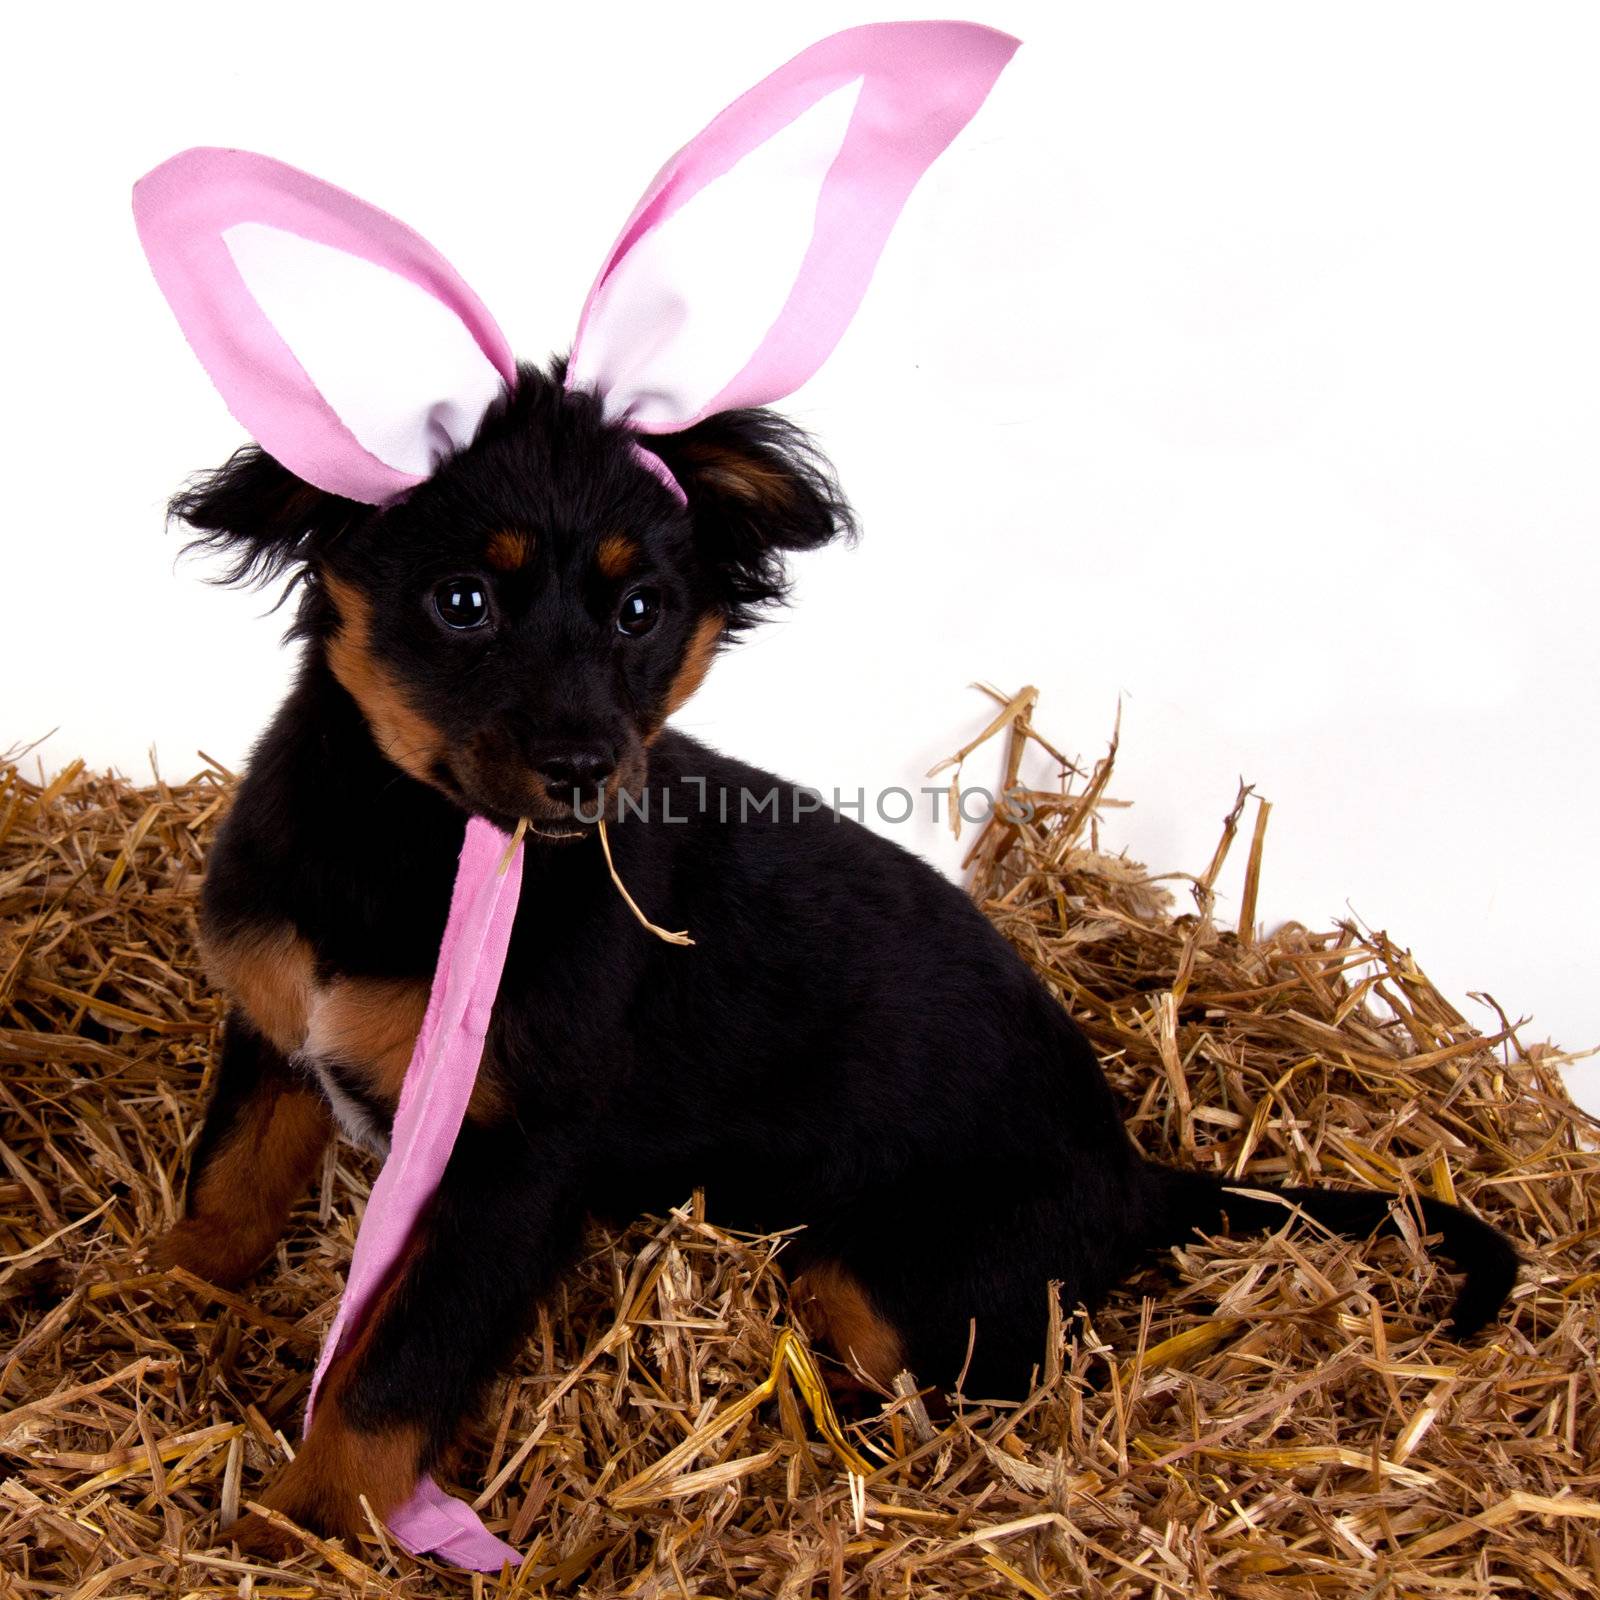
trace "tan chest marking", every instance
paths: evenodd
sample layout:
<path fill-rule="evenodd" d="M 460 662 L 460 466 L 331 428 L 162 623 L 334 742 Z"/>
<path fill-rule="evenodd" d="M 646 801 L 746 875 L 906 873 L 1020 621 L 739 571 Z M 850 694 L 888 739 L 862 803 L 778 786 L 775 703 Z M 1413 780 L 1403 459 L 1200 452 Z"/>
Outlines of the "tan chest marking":
<path fill-rule="evenodd" d="M 428 986 L 419 980 L 340 977 L 319 988 L 315 998 L 304 1053 L 314 1060 L 338 1063 L 356 1070 L 370 1093 L 391 1104 L 397 1100 L 426 1009 Z"/>
<path fill-rule="evenodd" d="M 263 1036 L 287 1056 L 296 1056 L 313 1069 L 331 1063 L 358 1075 L 365 1090 L 393 1113 L 427 1007 L 429 984 L 421 979 L 335 977 L 319 984 L 310 945 L 286 925 L 260 929 L 207 946 L 208 963 L 214 980 Z M 475 1085 L 467 1115 L 476 1121 L 492 1120 L 504 1110 L 504 1094 L 485 1069 Z M 318 1074 L 348 1133 L 365 1143 L 371 1131 L 356 1126 L 363 1118 L 325 1075 Z"/>
<path fill-rule="evenodd" d="M 319 987 L 314 994 L 303 1055 L 311 1064 L 328 1063 L 350 1069 L 361 1079 L 363 1087 L 391 1111 L 397 1103 L 427 1007 L 430 986 L 421 979 L 358 978 L 338 977 Z M 477 1121 L 489 1120 L 503 1109 L 503 1097 L 487 1069 L 481 1070 L 468 1107 L 468 1116 Z"/>
<path fill-rule="evenodd" d="M 298 1050 L 305 1039 L 314 984 L 314 961 L 311 947 L 286 924 L 250 930 L 225 940 L 207 942 L 205 953 L 211 977 L 263 1036 L 286 1055 Z"/>

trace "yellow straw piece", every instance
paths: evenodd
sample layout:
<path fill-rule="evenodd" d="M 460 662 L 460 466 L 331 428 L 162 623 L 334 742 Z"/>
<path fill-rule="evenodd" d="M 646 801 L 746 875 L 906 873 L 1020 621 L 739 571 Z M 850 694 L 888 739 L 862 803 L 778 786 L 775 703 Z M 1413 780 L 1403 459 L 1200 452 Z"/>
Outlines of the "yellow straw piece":
<path fill-rule="evenodd" d="M 723 1411 L 709 1419 L 666 1454 L 608 1494 L 607 1499 L 614 1509 L 633 1509 L 675 1496 L 674 1484 L 682 1485 L 681 1468 L 775 1394 L 784 1377 L 791 1379 L 810 1408 L 815 1426 L 849 1471 L 865 1479 L 877 1469 L 856 1450 L 845 1435 L 820 1374 L 808 1349 L 792 1328 L 784 1327 L 777 1333 L 769 1375 Z M 748 1461 L 737 1463 L 747 1469 Z"/>
<path fill-rule="evenodd" d="M 503 877 L 507 872 L 511 862 L 524 838 L 529 824 L 527 817 L 519 819 L 509 844 L 499 864 L 498 875 Z"/>
<path fill-rule="evenodd" d="M 602 815 L 598 824 L 599 835 L 607 866 L 613 882 L 627 905 L 641 925 L 647 930 L 669 944 L 680 946 L 691 946 L 695 943 L 686 931 L 674 932 L 662 928 L 649 920 L 625 887 L 615 866 L 608 838 L 606 822 Z"/>

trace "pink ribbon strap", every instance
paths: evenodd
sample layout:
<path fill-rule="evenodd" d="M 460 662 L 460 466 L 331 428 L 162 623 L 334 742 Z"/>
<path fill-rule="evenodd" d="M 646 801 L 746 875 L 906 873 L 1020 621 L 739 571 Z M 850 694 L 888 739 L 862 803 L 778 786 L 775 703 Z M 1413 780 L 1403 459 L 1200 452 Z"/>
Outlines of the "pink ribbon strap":
<path fill-rule="evenodd" d="M 473 1091 L 510 938 L 521 885 L 522 847 L 518 844 L 504 873 L 499 870 L 512 841 L 483 819 L 468 822 L 429 1002 L 397 1106 L 389 1154 L 375 1182 L 358 1233 L 345 1293 L 317 1364 L 305 1419 L 309 1433 L 317 1393 L 330 1363 L 347 1335 L 358 1329 L 364 1313 L 401 1254 L 421 1212 L 439 1187 Z M 423 1475 L 410 1499 L 389 1514 L 387 1524 L 399 1543 L 414 1556 L 431 1552 L 456 1565 L 484 1572 L 522 1560 L 515 1548 L 490 1533 L 469 1504 L 446 1494 L 430 1476 Z"/>

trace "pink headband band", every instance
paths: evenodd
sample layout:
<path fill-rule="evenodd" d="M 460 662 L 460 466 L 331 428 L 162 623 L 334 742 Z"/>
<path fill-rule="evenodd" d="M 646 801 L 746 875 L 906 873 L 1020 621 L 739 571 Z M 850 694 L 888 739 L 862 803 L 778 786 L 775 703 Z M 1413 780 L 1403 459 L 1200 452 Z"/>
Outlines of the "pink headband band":
<path fill-rule="evenodd" d="M 677 431 L 721 410 L 772 403 L 800 387 L 828 357 L 856 311 L 892 226 L 915 182 L 977 110 L 1017 43 L 990 29 L 959 23 L 886 23 L 851 29 L 814 45 L 735 102 L 661 169 L 609 253 L 583 308 L 566 382 L 600 396 L 607 416 L 646 436 Z M 153 271 L 191 345 L 235 416 L 268 453 L 309 484 L 356 501 L 382 505 L 425 480 L 443 458 L 469 443 L 486 409 L 516 377 L 511 350 L 487 310 L 445 260 L 410 228 L 351 195 L 262 155 L 198 148 L 168 160 L 135 186 L 134 216 Z M 320 1358 L 312 1393 L 397 1260 L 447 1165 L 480 1065 L 520 892 L 521 854 L 485 820 L 469 820 L 426 1016 L 402 1087 L 390 1147 L 359 1231 L 345 1296 Z M 489 1572 L 520 1556 L 425 1474 L 409 1500 L 386 1516 L 404 1548 Z M 639 459 L 682 501 L 684 494 L 659 456 L 636 444 Z"/>
<path fill-rule="evenodd" d="M 850 29 L 813 45 L 734 102 L 671 159 L 648 188 L 606 258 L 584 305 L 569 363 L 567 386 L 597 393 L 608 417 L 644 435 L 679 431 L 720 410 L 769 404 L 797 390 L 828 357 L 855 313 L 895 220 L 917 180 L 977 110 L 1017 45 L 1007 34 L 964 23 L 881 23 Z M 235 416 L 268 453 L 309 484 L 356 501 L 384 505 L 424 480 L 449 453 L 469 443 L 486 409 L 516 376 L 510 347 L 483 303 L 437 251 L 406 225 L 346 192 L 263 155 L 199 147 L 167 160 L 134 186 L 135 222 L 155 276 L 191 346 Z M 680 498 L 683 494 L 660 458 L 640 447 L 640 460 Z"/>

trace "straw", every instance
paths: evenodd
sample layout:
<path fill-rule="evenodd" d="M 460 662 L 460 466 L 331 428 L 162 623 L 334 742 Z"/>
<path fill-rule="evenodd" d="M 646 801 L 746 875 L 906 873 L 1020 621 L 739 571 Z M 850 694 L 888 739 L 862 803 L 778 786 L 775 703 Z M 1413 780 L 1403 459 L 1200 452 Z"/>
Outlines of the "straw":
<path fill-rule="evenodd" d="M 677 946 L 692 946 L 695 942 L 686 931 L 669 931 L 652 922 L 644 913 L 626 887 L 615 865 L 609 841 L 606 818 L 602 816 L 598 823 L 598 832 L 608 872 L 615 887 L 639 924 L 664 942 Z"/>
<path fill-rule="evenodd" d="M 0 769 L 0 1595 L 14 1597 L 576 1595 L 657 1597 L 1088 1596 L 1210 1597 L 1600 1595 L 1600 1156 L 1560 1082 L 1561 1057 L 1491 1011 L 1487 1035 L 1474 1029 L 1398 940 L 1352 921 L 1235 933 L 1222 923 L 1221 850 L 1174 903 L 1172 883 L 1096 846 L 1111 760 L 1080 776 L 1033 729 L 1037 697 L 1000 695 L 993 735 L 1013 776 L 1030 745 L 1062 778 L 973 840 L 974 896 L 1095 1042 L 1145 1149 L 1251 1182 L 1322 1181 L 1457 1199 L 1512 1233 L 1528 1263 L 1507 1320 L 1466 1349 L 1441 1332 L 1449 1286 L 1416 1235 L 1367 1244 L 1329 1238 L 1289 1218 L 1274 1236 L 1187 1242 L 1089 1316 L 1040 1298 L 1039 1387 L 1020 1405 L 965 1397 L 947 1415 L 903 1380 L 893 1401 L 836 1417 L 810 1375 L 837 1371 L 787 1305 L 784 1239 L 733 1235 L 695 1199 L 617 1234 L 595 1231 L 444 1477 L 529 1557 L 516 1578 L 478 1580 L 409 1559 L 375 1530 L 352 1550 L 308 1534 L 281 1568 L 239 1557 L 218 1539 L 220 1519 L 256 1504 L 292 1448 L 317 1345 L 332 1316 L 373 1167 L 346 1145 L 333 1148 L 271 1263 L 237 1293 L 147 1268 L 139 1253 L 174 1217 L 214 1058 L 220 1004 L 199 973 L 192 912 L 206 848 L 232 782 L 214 762 L 189 783 L 134 785 L 74 765 L 47 784 Z M 1259 801 L 1236 807 L 1230 832 L 1250 841 L 1250 905 L 1271 870 Z"/>

